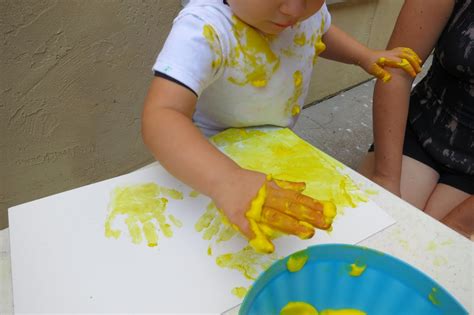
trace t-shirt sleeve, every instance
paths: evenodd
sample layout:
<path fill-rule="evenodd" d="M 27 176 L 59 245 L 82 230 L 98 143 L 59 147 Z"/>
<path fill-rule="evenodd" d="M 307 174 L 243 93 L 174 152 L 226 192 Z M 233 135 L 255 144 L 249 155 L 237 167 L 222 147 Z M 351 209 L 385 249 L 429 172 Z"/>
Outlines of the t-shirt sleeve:
<path fill-rule="evenodd" d="M 331 15 L 327 7 L 326 3 L 325 1 L 321 9 L 321 13 L 324 23 L 323 31 L 322 32 L 323 34 L 326 33 L 330 26 L 332 21 Z"/>
<path fill-rule="evenodd" d="M 193 14 L 185 14 L 177 17 L 174 22 L 171 30 L 160 53 L 153 67 L 154 73 L 161 73 L 176 80 L 192 90 L 199 96 L 205 88 L 217 79 L 223 58 L 220 40 L 214 27 Z"/>

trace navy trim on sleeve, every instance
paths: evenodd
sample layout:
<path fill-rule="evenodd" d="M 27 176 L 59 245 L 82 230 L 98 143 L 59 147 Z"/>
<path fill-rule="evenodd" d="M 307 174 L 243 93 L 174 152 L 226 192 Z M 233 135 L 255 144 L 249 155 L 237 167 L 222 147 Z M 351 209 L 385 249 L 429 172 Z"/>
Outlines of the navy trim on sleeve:
<path fill-rule="evenodd" d="M 188 89 L 189 90 L 198 97 L 198 94 L 193 90 L 189 87 L 183 83 L 168 75 L 159 71 L 156 71 L 155 69 L 154 74 L 156 77 L 160 77 L 162 78 L 170 81 L 180 85 Z"/>

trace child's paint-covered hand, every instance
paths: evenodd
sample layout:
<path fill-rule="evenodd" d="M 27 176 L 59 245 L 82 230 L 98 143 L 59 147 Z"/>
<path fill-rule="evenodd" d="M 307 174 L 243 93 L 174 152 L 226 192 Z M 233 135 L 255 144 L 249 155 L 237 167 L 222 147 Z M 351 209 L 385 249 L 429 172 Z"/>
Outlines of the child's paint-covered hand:
<path fill-rule="evenodd" d="M 388 68 L 398 68 L 403 70 L 414 78 L 421 70 L 422 61 L 416 53 L 412 49 L 404 47 L 398 47 L 391 50 L 383 51 L 373 51 L 370 57 L 366 62 L 361 65 L 366 71 L 384 82 L 388 82 L 392 76 Z"/>
<path fill-rule="evenodd" d="M 234 189 L 241 192 L 241 198 L 232 202 L 230 198 L 225 199 L 215 198 L 216 202 L 229 219 L 231 223 L 249 239 L 249 244 L 258 252 L 271 254 L 274 250 L 274 246 L 270 239 L 280 233 L 295 235 L 303 239 L 311 238 L 314 234 L 315 228 L 324 229 L 329 229 L 336 214 L 336 208 L 333 203 L 326 201 L 318 201 L 301 193 L 305 189 L 306 183 L 278 180 L 257 172 L 242 170 L 240 179 Z"/>

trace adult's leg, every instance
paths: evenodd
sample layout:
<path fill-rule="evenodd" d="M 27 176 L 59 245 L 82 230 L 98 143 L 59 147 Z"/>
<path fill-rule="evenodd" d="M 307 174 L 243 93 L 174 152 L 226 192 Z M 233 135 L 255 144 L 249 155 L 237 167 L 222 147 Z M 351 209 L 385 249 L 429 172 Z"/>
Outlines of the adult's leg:
<path fill-rule="evenodd" d="M 458 232 L 463 235 L 474 240 L 474 195 L 470 195 L 467 199 L 450 211 L 449 214 L 442 219 L 442 222 Z"/>
<path fill-rule="evenodd" d="M 461 190 L 451 186 L 442 183 L 438 184 L 429 198 L 424 210 L 428 214 L 433 217 L 439 220 L 443 219 L 445 217 L 458 206 L 462 204 L 465 200 L 469 198 L 471 195 Z M 474 206 L 472 210 L 474 213 Z"/>
<path fill-rule="evenodd" d="M 429 166 L 410 157 L 404 155 L 402 161 L 402 169 L 400 189 L 402 198 L 419 209 L 424 209 L 427 202 L 437 184 L 439 177 L 439 173 Z"/>

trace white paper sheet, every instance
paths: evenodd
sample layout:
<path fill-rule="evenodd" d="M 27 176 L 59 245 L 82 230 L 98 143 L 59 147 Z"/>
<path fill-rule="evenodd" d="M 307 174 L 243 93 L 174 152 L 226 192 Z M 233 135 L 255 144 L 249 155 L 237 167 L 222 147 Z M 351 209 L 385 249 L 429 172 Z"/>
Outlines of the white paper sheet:
<path fill-rule="evenodd" d="M 68 312 L 93 313 L 146 313 L 220 313 L 240 303 L 242 299 L 231 293 L 232 289 L 238 287 L 248 288 L 254 281 L 245 277 L 242 271 L 217 266 L 216 259 L 224 254 L 238 252 L 247 245 L 246 240 L 239 236 L 217 244 L 215 239 L 203 240 L 202 233 L 196 232 L 195 225 L 211 200 L 201 195 L 194 197 L 189 196 L 191 190 L 168 174 L 161 166 L 156 165 L 129 174 L 17 206 L 9 209 L 14 305 L 16 313 L 64 313 Z M 148 247 L 145 240 L 138 244 L 133 244 L 124 223 L 125 216 L 118 216 L 112 225 L 123 232 L 119 238 L 106 237 L 104 224 L 111 210 L 110 205 L 114 188 L 154 183 L 183 192 L 184 200 L 167 199 L 166 215 L 172 214 L 183 224 L 179 228 L 169 222 L 173 237 L 166 237 L 159 230 L 157 247 Z M 256 256 L 247 273 L 254 278 L 278 257 L 283 257 L 293 252 L 314 244 L 335 243 L 355 244 L 395 222 L 373 202 L 360 203 L 356 208 L 348 208 L 335 220 L 332 232 L 318 231 L 312 239 L 303 241 L 289 236 L 275 240 L 276 252 L 273 256 Z"/>

